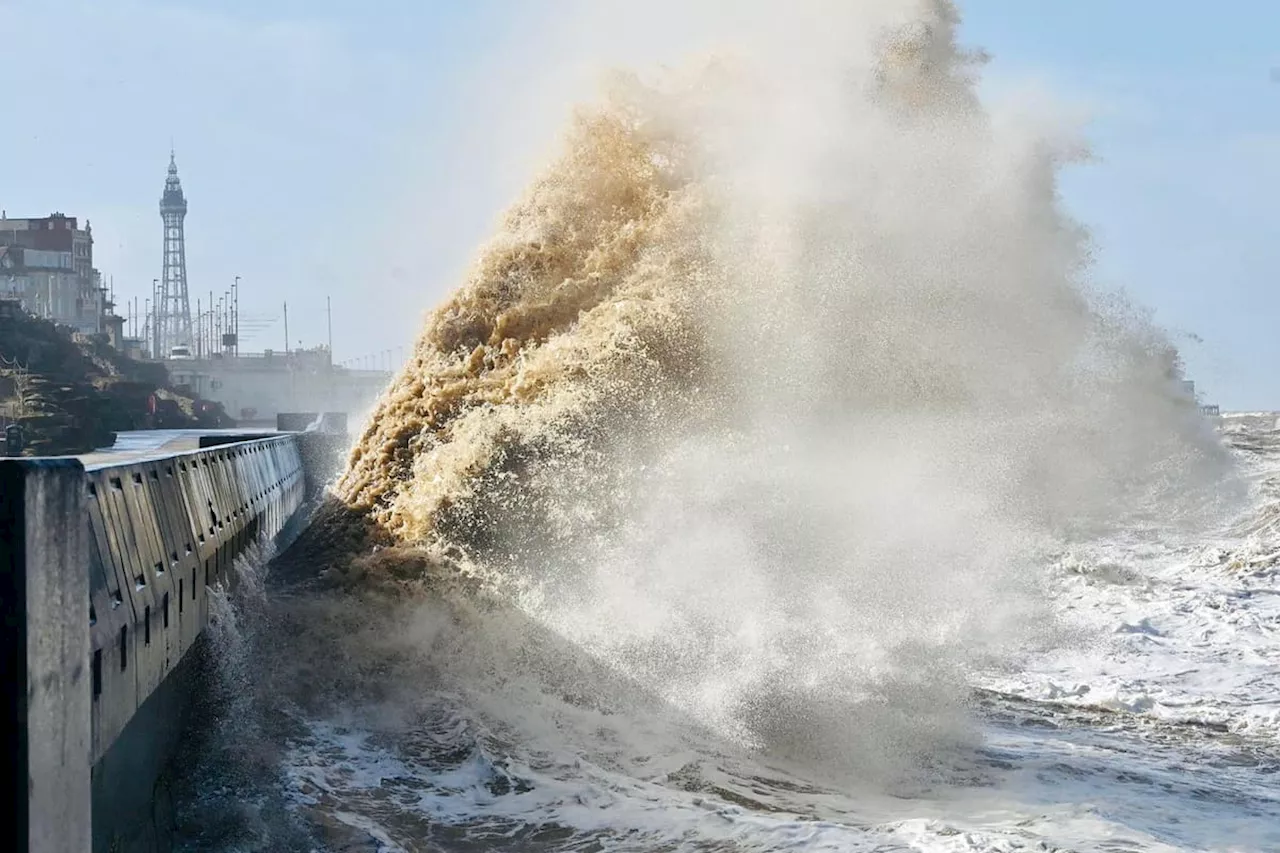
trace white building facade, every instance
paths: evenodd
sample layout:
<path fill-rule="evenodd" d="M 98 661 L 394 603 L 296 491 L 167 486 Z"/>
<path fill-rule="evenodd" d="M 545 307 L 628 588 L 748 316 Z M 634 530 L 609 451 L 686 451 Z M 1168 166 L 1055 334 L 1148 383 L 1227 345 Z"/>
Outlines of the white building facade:
<path fill-rule="evenodd" d="M 0 214 L 0 298 L 17 300 L 28 313 L 70 327 L 83 334 L 99 334 L 106 331 L 105 319 L 110 307 L 100 277 L 92 262 L 92 233 L 87 223 L 85 229 L 78 229 L 76 218 L 54 213 L 49 217 L 12 219 Z"/>

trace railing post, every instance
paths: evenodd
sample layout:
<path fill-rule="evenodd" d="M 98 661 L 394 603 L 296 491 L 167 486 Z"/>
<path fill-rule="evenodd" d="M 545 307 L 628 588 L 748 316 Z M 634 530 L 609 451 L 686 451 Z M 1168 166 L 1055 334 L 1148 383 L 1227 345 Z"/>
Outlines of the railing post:
<path fill-rule="evenodd" d="M 84 467 L 75 459 L 0 459 L 0 674 L 4 691 L 0 736 L 8 779 L 2 812 L 8 816 L 0 835 L 11 839 L 2 848 L 20 853 L 83 853 L 91 848 L 91 707 L 87 515 Z"/>

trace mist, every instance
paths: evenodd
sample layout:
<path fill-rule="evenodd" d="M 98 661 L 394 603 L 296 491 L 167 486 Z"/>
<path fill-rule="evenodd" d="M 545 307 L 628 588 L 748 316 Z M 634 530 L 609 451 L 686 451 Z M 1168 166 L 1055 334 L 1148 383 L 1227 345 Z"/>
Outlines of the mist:
<path fill-rule="evenodd" d="M 501 602 L 739 747 L 873 776 L 898 777 L 969 741 L 966 672 L 1010 666 L 1059 637 L 1042 582 L 1055 547 L 1135 523 L 1201 523 L 1218 511 L 1229 459 L 1180 387 L 1176 350 L 1139 310 L 1090 286 L 1088 232 L 1061 210 L 1056 175 L 1086 153 L 1067 120 L 1056 124 L 1043 105 L 1023 115 L 1014 103 L 989 111 L 975 91 L 984 57 L 956 45 L 957 12 L 946 2 L 788 6 L 697 6 L 677 17 L 594 17 L 543 22 L 586 56 L 613 58 L 571 112 L 557 151 L 502 220 L 457 290 L 428 317 L 412 357 L 375 410 L 335 493 L 421 557 L 394 571 L 408 594 L 452 572 L 481 580 Z M 576 90 L 580 69 L 558 53 L 538 95 L 522 101 L 517 116 L 565 114 L 551 105 Z M 537 152 L 537 134 L 518 138 Z"/>

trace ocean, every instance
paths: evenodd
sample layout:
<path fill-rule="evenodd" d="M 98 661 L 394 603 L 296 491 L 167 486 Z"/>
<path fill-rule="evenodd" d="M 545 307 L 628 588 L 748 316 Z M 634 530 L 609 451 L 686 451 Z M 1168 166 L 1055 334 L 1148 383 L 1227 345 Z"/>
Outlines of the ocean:
<path fill-rule="evenodd" d="M 311 536 L 328 547 L 246 561 L 210 635 L 214 673 L 195 751 L 178 791 L 183 850 L 844 851 L 1280 851 L 1277 655 L 1277 432 L 1272 414 L 1207 419 L 1187 392 L 1178 349 L 1150 315 L 1091 277 L 1092 238 L 1063 205 L 1057 180 L 1084 148 L 1047 102 L 980 98 L 981 53 L 956 44 L 957 12 L 946 0 L 810 3 L 769 6 L 776 20 L 733 49 L 675 67 L 618 69 L 604 77 L 598 98 L 569 109 L 561 147 L 503 216 L 460 285 L 428 315 L 413 350 L 365 421 Z"/>

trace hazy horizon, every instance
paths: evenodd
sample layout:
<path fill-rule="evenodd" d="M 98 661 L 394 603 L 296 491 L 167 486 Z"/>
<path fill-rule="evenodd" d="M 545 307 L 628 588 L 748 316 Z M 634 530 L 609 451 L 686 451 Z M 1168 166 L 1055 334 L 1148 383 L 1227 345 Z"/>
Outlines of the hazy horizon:
<path fill-rule="evenodd" d="M 355 8 L 336 2 L 228 0 L 215 4 L 131 0 L 109 5 L 0 0 L 13 33 L 10 68 L 32 70 L 29 85 L 9 87 L 18 130 L 0 141 L 7 179 L 0 183 L 0 204 L 10 217 L 63 212 L 94 223 L 96 265 L 114 285 L 119 303 L 146 297 L 160 266 L 159 197 L 172 141 L 188 200 L 187 239 L 192 302 L 241 278 L 241 312 L 264 326 L 245 348 L 284 347 L 280 305 L 288 300 L 291 344 L 316 345 L 326 339 L 325 298 L 333 297 L 335 359 L 367 357 L 410 344 L 424 314 L 456 287 L 498 218 L 553 146 L 565 115 L 599 70 L 590 44 L 630 36 L 634 21 L 613 27 L 605 14 L 586 31 L 568 28 L 532 0 L 466 4 L 391 2 Z M 1257 2 L 1227 4 L 1211 19 L 1142 2 L 1120 10 L 1096 1 L 1051 12 L 996 0 L 963 3 L 962 41 L 991 52 L 983 89 L 990 97 L 1052 99 L 1078 118 L 1097 161 L 1069 171 L 1061 187 L 1067 209 L 1094 232 L 1098 285 L 1123 288 L 1171 331 L 1207 401 L 1235 409 L 1280 408 L 1280 382 L 1269 368 L 1280 352 L 1268 322 L 1280 306 L 1269 280 L 1280 254 L 1268 234 L 1262 204 L 1280 182 L 1275 48 L 1265 40 L 1280 21 L 1280 11 Z M 710 20 L 688 23 L 691 46 L 716 25 Z"/>

